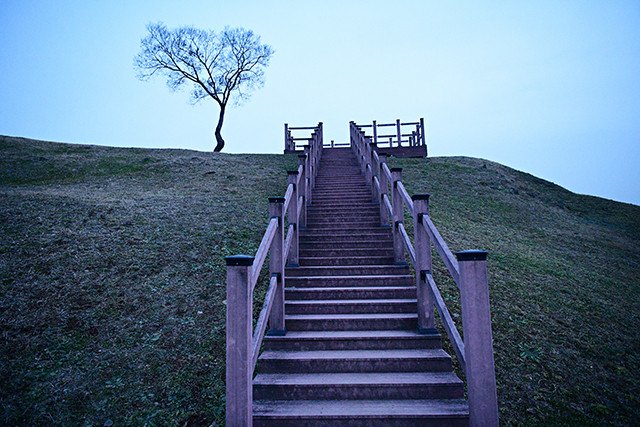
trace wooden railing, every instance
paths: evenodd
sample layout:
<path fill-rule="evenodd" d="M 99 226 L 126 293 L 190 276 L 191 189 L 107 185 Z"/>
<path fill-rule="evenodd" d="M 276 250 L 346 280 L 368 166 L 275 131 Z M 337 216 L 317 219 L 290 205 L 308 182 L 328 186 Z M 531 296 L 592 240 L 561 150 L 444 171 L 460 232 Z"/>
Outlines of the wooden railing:
<path fill-rule="evenodd" d="M 312 141 L 319 141 L 320 147 L 323 147 L 323 123 L 319 122 L 317 126 L 313 127 L 290 127 L 286 122 L 284 125 L 285 153 L 292 153 L 298 151 L 302 151 L 305 145 L 312 145 Z M 303 131 L 305 132 L 312 131 L 310 136 L 299 137 L 294 137 L 292 131 L 298 133 L 298 131 Z"/>
<path fill-rule="evenodd" d="M 410 122 L 402 123 L 398 118 L 395 123 L 381 124 L 374 120 L 371 124 L 361 125 L 353 124 L 360 130 L 372 128 L 372 142 L 380 148 L 409 147 L 426 146 L 426 140 L 424 126 L 424 119 L 420 118 L 419 122 Z"/>
<path fill-rule="evenodd" d="M 322 125 L 304 148 L 304 154 L 298 155 L 299 165 L 297 170 L 288 172 L 288 186 L 284 197 L 270 197 L 270 220 L 255 256 L 239 255 L 226 257 L 227 270 L 226 365 L 226 426 L 252 426 L 252 379 L 264 335 L 269 325 L 268 335 L 286 335 L 284 315 L 285 266 L 299 266 L 298 252 L 299 244 L 298 231 L 306 226 L 306 207 L 311 201 L 311 189 L 314 185 L 316 170 L 322 150 Z M 254 331 L 250 330 L 253 323 L 253 292 L 268 254 L 270 261 L 270 282 L 260 314 Z"/>
<path fill-rule="evenodd" d="M 364 175 L 372 190 L 374 201 L 380 201 L 381 226 L 393 226 L 394 258 L 395 263 L 406 263 L 407 254 L 416 271 L 418 318 L 418 330 L 423 334 L 436 333 L 434 307 L 436 307 L 466 378 L 468 394 L 471 426 L 498 426 L 498 411 L 487 274 L 487 252 L 474 250 L 458 252 L 453 255 L 429 216 L 429 195 L 419 194 L 410 197 L 402 182 L 402 168 L 388 168 L 385 155 L 376 151 L 374 143 L 352 121 L 351 126 L 351 144 L 358 158 Z M 461 294 L 462 317 L 464 342 L 446 306 L 432 275 L 432 244 L 438 252 L 452 277 L 457 284 Z M 403 223 L 405 206 L 413 221 L 414 243 L 413 245 Z"/>

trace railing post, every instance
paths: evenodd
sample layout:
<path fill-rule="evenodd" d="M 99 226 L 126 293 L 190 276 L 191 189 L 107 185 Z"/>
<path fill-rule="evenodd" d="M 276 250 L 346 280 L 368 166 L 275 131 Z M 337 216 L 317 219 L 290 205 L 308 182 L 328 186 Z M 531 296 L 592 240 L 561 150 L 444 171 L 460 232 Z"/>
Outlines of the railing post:
<path fill-rule="evenodd" d="M 403 221 L 403 202 L 397 185 L 402 179 L 401 172 L 402 174 L 402 168 L 391 168 L 392 180 L 392 209 L 393 231 L 394 257 L 394 264 L 406 264 L 405 255 L 404 243 L 403 241 L 398 227 L 399 223 Z"/>
<path fill-rule="evenodd" d="M 363 138 L 364 145 L 363 143 L 364 151 L 364 171 L 365 181 L 368 185 L 372 185 L 373 170 L 372 166 L 371 161 L 372 156 L 371 149 L 368 137 Z"/>
<path fill-rule="evenodd" d="M 278 218 L 278 227 L 269 251 L 270 265 L 270 270 L 271 276 L 275 275 L 278 276 L 278 280 L 269 320 L 269 335 L 284 335 L 286 332 L 285 328 L 284 309 L 284 262 L 283 258 L 284 238 L 284 226 L 283 205 L 286 199 L 282 197 L 269 197 L 270 207 L 270 218 Z"/>
<path fill-rule="evenodd" d="M 375 184 L 374 177 L 380 175 L 379 164 L 374 163 L 375 157 L 373 154 L 376 148 L 375 143 L 369 142 L 370 161 L 371 171 L 372 177 L 371 175 L 372 198 L 372 202 L 376 203 L 380 202 L 380 193 L 376 189 Z M 377 179 L 380 181 L 380 178 Z"/>
<path fill-rule="evenodd" d="M 376 120 L 374 120 L 373 123 L 373 141 L 377 146 L 378 141 L 377 132 L 377 127 Z"/>
<path fill-rule="evenodd" d="M 290 143 L 289 132 L 287 123 L 285 123 L 284 125 L 285 131 L 284 129 L 285 146 L 285 150 L 291 150 Z"/>
<path fill-rule="evenodd" d="M 306 228 L 307 199 L 306 196 L 307 187 L 306 182 L 307 168 L 306 163 L 306 155 L 302 154 L 303 155 L 298 155 L 299 166 L 302 166 L 302 174 L 299 179 L 298 197 L 302 196 L 303 200 L 299 217 L 299 224 L 300 228 Z M 298 202 L 296 199 L 296 203 Z"/>
<path fill-rule="evenodd" d="M 493 348 L 486 258 L 488 252 L 472 250 L 455 253 L 459 264 L 463 331 L 465 347 L 465 374 L 467 381 L 469 402 L 470 422 L 470 427 L 491 426 L 498 426 L 498 411 Z"/>
<path fill-rule="evenodd" d="M 310 147 L 309 145 L 304 145 L 304 154 L 306 155 L 305 168 L 305 183 L 306 181 L 305 190 L 305 200 L 307 205 L 312 204 L 311 195 L 312 184 L 311 177 L 313 173 L 312 167 L 312 163 Z"/>
<path fill-rule="evenodd" d="M 288 171 L 288 182 L 293 185 L 293 191 L 289 205 L 288 212 L 288 221 L 289 225 L 293 225 L 291 245 L 286 262 L 286 266 L 295 267 L 299 266 L 299 245 L 298 220 L 298 203 L 299 197 L 298 193 L 299 187 L 297 184 L 298 176 L 298 170 L 293 171 Z"/>
<path fill-rule="evenodd" d="M 418 318 L 418 329 L 421 334 L 436 334 L 439 332 L 435 329 L 434 306 L 434 302 L 430 291 L 427 284 L 422 278 L 422 271 L 428 272 L 432 270 L 432 262 L 431 243 L 430 238 L 423 224 L 423 217 L 429 215 L 429 194 L 417 194 L 412 196 L 412 200 L 414 205 L 414 234 L 416 261 L 415 269 L 416 273 L 417 298 Z"/>
<path fill-rule="evenodd" d="M 380 212 L 381 226 L 389 226 L 389 215 L 386 209 L 383 198 L 386 194 L 388 198 L 388 182 L 386 173 L 384 171 L 383 166 L 387 161 L 387 157 L 386 153 L 378 153 L 380 163 L 379 167 L 380 171 L 379 177 L 380 183 Z"/>
<path fill-rule="evenodd" d="M 428 148 L 426 142 L 426 138 L 424 124 L 424 118 L 421 118 L 420 121 L 420 129 L 422 141 L 422 145 L 426 146 L 425 147 L 425 158 L 428 154 Z"/>
<path fill-rule="evenodd" d="M 400 119 L 397 119 L 396 122 L 397 133 L 398 143 L 398 147 L 400 147 L 402 146 L 401 141 L 402 143 L 402 139 L 401 126 Z"/>
<path fill-rule="evenodd" d="M 253 374 L 252 359 L 252 304 L 251 273 L 254 257 L 241 255 L 226 257 L 227 269 L 226 361 L 226 426 L 252 427 L 252 378 Z"/>

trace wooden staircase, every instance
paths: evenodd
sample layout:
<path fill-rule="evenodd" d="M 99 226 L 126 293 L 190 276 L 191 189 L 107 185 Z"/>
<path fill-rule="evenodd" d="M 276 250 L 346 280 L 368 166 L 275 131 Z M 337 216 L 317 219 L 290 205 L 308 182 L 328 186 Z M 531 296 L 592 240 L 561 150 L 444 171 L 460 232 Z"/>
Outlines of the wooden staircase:
<path fill-rule="evenodd" d="M 380 227 L 380 204 L 372 202 L 371 188 L 365 184 L 352 149 L 323 149 L 311 201 L 307 211 L 307 228 L 300 231 L 300 266 L 289 266 L 285 272 L 285 324 L 287 332 L 284 336 L 266 336 L 253 383 L 253 426 L 469 426 L 469 410 L 462 381 L 452 372 L 451 356 L 442 350 L 440 334 L 422 335 L 417 332 L 416 281 L 406 265 L 394 265 L 391 227 Z"/>

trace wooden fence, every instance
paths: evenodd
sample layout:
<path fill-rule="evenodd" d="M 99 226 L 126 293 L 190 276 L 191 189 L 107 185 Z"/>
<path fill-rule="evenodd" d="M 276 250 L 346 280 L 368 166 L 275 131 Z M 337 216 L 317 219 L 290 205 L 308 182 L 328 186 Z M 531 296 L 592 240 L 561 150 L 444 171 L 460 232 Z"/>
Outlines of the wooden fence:
<path fill-rule="evenodd" d="M 306 206 L 311 203 L 311 188 L 313 188 L 318 164 L 322 151 L 322 124 L 320 123 L 313 136 L 304 147 L 304 154 L 298 155 L 299 165 L 297 170 L 288 172 L 288 186 L 284 197 L 275 197 L 269 198 L 271 218 L 255 256 L 239 255 L 226 257 L 227 271 L 226 364 L 226 426 L 252 426 L 252 379 L 264 335 L 268 324 L 269 328 L 268 334 L 281 335 L 285 334 L 284 305 L 284 294 L 285 282 L 284 269 L 286 265 L 298 266 L 299 229 L 306 226 Z M 270 282 L 262 309 L 254 331 L 252 331 L 253 291 L 268 254 L 270 261 Z"/>
<path fill-rule="evenodd" d="M 355 151 L 366 179 L 372 190 L 374 201 L 380 201 L 381 226 L 393 226 L 394 262 L 405 263 L 408 256 L 416 271 L 418 310 L 418 328 L 423 334 L 436 333 L 434 307 L 436 307 L 467 380 L 467 385 L 471 426 L 498 426 L 498 413 L 486 259 L 488 253 L 476 250 L 457 252 L 454 257 L 429 216 L 429 195 L 419 194 L 410 197 L 402 182 L 402 168 L 388 168 L 385 154 L 376 152 L 375 145 L 353 121 L 351 127 L 351 145 Z M 436 249 L 461 292 L 462 319 L 464 343 L 457 329 L 432 276 L 432 244 Z M 414 239 L 413 245 L 403 223 L 405 207 L 413 219 Z"/>
<path fill-rule="evenodd" d="M 321 148 L 323 145 L 323 123 L 319 122 L 317 126 L 313 127 L 290 127 L 286 122 L 284 125 L 285 148 L 284 153 L 289 154 L 302 151 L 305 145 L 310 145 L 313 143 L 318 144 Z M 294 133 L 300 135 L 301 131 L 307 132 L 312 131 L 310 136 L 294 136 Z"/>
<path fill-rule="evenodd" d="M 354 122 L 350 123 L 351 132 L 355 131 L 364 134 L 366 130 L 371 129 L 372 135 L 365 136 L 379 148 L 384 148 L 387 153 L 392 154 L 398 157 L 425 157 L 428 155 L 425 132 L 424 119 L 420 118 L 418 122 L 407 122 L 403 123 L 398 119 L 393 123 L 378 123 L 374 120 L 371 124 L 359 125 Z M 351 139 L 354 140 L 354 135 L 351 135 Z"/>

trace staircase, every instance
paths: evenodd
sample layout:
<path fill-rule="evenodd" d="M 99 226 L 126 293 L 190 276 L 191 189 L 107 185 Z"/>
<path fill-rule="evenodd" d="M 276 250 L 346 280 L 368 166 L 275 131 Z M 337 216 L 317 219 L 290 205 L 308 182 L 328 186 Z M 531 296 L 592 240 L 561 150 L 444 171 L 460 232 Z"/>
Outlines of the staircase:
<path fill-rule="evenodd" d="M 300 267 L 287 267 L 285 274 L 285 310 L 286 336 L 266 336 L 253 383 L 253 420 L 255 426 L 469 426 L 469 412 L 462 381 L 452 372 L 451 357 L 442 350 L 440 335 L 422 335 L 417 332 L 415 276 L 410 275 L 408 265 L 394 265 L 391 228 L 380 226 L 380 205 L 372 202 L 371 190 L 360 173 L 355 156 L 351 149 L 323 149 L 311 204 L 308 208 L 307 228 L 300 231 Z"/>

